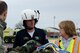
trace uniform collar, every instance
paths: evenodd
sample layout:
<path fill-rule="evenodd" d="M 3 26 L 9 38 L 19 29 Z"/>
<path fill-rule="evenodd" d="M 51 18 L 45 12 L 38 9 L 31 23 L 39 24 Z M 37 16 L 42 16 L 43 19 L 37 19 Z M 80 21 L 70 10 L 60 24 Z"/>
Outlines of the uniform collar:
<path fill-rule="evenodd" d="M 62 40 L 66 41 L 70 41 L 72 38 L 71 37 L 66 40 L 66 39 L 62 37 Z"/>

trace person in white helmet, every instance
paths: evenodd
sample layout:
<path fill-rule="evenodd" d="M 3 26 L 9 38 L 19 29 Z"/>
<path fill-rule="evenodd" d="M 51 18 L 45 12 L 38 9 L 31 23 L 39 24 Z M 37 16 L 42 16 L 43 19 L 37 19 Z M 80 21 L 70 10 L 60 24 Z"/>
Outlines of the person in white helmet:
<path fill-rule="evenodd" d="M 46 32 L 45 34 L 44 30 L 40 29 L 35 27 L 35 25 L 38 21 L 39 15 L 40 15 L 39 11 L 32 10 L 28 9 L 27 9 L 23 11 L 21 15 L 22 16 L 23 24 L 23 25 L 25 29 L 23 29 L 18 32 L 17 33 L 16 37 L 15 38 L 14 45 L 13 43 L 13 48 L 16 48 L 18 46 L 23 46 L 27 41 L 32 40 L 38 41 L 41 45 L 43 45 L 47 43 L 48 43 L 48 39 L 46 37 Z"/>

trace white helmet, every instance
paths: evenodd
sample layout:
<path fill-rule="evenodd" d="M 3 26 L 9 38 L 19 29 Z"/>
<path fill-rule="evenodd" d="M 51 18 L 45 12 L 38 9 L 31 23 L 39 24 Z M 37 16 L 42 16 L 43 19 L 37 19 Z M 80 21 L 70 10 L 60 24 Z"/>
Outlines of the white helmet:
<path fill-rule="evenodd" d="M 31 10 L 32 9 L 27 9 L 23 11 L 21 15 L 22 16 L 22 20 L 28 20 L 35 19 L 39 19 L 39 13 L 40 15 L 39 11 Z"/>

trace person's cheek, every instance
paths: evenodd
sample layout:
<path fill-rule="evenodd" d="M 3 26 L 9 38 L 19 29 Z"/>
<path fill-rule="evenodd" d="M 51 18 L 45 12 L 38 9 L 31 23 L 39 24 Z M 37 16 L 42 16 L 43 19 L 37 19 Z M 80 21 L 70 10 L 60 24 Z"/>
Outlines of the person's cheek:
<path fill-rule="evenodd" d="M 63 35 L 61 31 L 60 32 L 60 36 L 62 36 Z"/>

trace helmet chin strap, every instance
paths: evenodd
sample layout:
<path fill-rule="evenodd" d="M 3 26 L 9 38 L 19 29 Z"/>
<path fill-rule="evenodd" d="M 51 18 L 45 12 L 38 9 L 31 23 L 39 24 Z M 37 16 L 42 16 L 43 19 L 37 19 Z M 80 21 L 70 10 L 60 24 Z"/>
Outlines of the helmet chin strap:
<path fill-rule="evenodd" d="M 27 30 L 31 30 L 35 28 L 27 28 Z"/>
<path fill-rule="evenodd" d="M 26 26 L 26 29 L 28 30 L 32 30 L 36 27 L 31 28 L 33 27 Z"/>
<path fill-rule="evenodd" d="M 31 32 L 35 29 L 33 28 L 27 28 L 28 33 L 29 32 Z"/>

